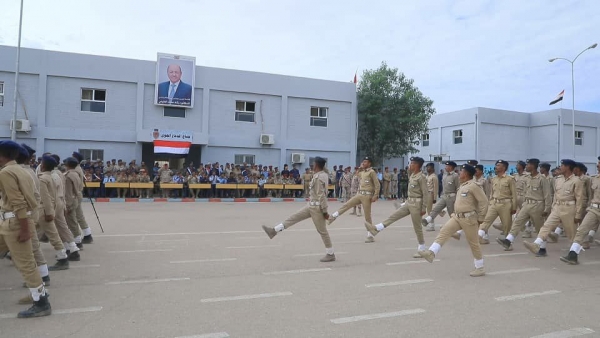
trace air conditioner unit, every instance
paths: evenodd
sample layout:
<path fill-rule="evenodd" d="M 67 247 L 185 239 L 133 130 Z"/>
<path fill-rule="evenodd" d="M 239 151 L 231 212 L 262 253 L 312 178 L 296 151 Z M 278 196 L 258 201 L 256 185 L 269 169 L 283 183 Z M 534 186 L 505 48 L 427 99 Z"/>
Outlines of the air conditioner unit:
<path fill-rule="evenodd" d="M 291 162 L 295 164 L 298 163 L 304 163 L 305 161 L 305 154 L 301 153 L 292 153 L 292 155 Z"/>
<path fill-rule="evenodd" d="M 16 131 L 21 132 L 27 132 L 31 131 L 31 127 L 30 122 L 29 120 L 22 119 L 19 119 L 15 120 L 11 120 L 11 124 L 10 129 L 13 130 L 13 127 Z"/>
<path fill-rule="evenodd" d="M 260 143 L 264 145 L 270 145 L 274 144 L 274 135 L 270 134 L 261 134 L 260 137 Z"/>

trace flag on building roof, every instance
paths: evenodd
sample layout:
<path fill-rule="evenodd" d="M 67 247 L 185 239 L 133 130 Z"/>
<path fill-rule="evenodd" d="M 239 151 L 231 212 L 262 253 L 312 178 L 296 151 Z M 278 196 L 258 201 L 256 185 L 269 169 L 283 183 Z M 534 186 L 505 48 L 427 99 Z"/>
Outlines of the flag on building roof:
<path fill-rule="evenodd" d="M 562 90 L 555 99 L 551 101 L 549 105 L 552 105 L 557 103 L 563 100 L 564 92 L 564 90 Z"/>
<path fill-rule="evenodd" d="M 353 81 L 354 84 L 357 84 L 357 73 L 355 73 Z"/>

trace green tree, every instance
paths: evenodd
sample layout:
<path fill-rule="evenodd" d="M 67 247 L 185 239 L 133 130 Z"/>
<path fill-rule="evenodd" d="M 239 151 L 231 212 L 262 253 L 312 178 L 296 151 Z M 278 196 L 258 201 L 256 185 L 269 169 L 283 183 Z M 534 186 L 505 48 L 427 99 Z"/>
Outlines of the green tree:
<path fill-rule="evenodd" d="M 396 68 L 391 68 L 384 61 L 378 69 L 363 71 L 362 77 L 358 87 L 358 148 L 361 153 L 373 157 L 373 165 L 381 165 L 385 159 L 403 156 L 415 151 L 422 134 L 428 132 L 428 123 L 435 110 L 432 106 L 433 101 L 422 93 L 414 84 L 413 80 L 408 78 Z"/>

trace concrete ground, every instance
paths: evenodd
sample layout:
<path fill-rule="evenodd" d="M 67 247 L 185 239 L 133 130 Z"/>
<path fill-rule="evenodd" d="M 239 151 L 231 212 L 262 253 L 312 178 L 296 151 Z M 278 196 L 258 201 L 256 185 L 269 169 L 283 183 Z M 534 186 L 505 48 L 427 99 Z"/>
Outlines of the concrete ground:
<path fill-rule="evenodd" d="M 84 206 L 87 219 L 94 230 L 95 243 L 85 246 L 81 262 L 72 262 L 70 270 L 51 273 L 50 299 L 54 311 L 52 316 L 35 319 L 15 319 L 16 312 L 26 307 L 15 304 L 28 290 L 21 288 L 21 278 L 8 260 L 0 261 L 0 337 L 213 337 L 549 337 L 600 336 L 600 327 L 598 323 L 600 247 L 595 247 L 580 255 L 580 266 L 570 266 L 558 261 L 570 244 L 562 237 L 558 244 L 549 244 L 547 258 L 537 258 L 526 252 L 518 238 L 514 251 L 507 253 L 495 242 L 484 247 L 487 277 L 470 278 L 473 259 L 465 241 L 449 240 L 433 264 L 413 258 L 417 245 L 409 219 L 405 218 L 378 235 L 374 244 L 364 244 L 365 232 L 362 218 L 345 214 L 329 227 L 338 261 L 320 264 L 319 259 L 324 253 L 323 244 L 309 219 L 269 240 L 259 226 L 264 223 L 274 226 L 305 203 L 100 203 L 96 206 L 106 233 L 102 234 L 89 203 Z M 394 211 L 392 202 L 379 201 L 374 206 L 374 221 L 378 223 Z M 54 255 L 48 244 L 43 244 L 46 256 L 51 263 Z M 426 232 L 427 246 L 433 242 L 436 233 Z M 341 204 L 330 202 L 330 213 Z M 498 231 L 491 229 L 492 240 Z"/>

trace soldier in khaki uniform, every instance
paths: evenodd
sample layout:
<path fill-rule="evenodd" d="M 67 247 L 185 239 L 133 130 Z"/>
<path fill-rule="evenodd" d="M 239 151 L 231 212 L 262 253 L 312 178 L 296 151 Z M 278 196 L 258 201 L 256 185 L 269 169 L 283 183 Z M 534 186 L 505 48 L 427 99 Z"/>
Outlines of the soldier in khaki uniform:
<path fill-rule="evenodd" d="M 600 174 L 599 174 L 590 178 L 590 184 L 588 190 L 589 198 L 589 202 L 586 214 L 578 228 L 574 239 L 567 255 L 559 258 L 564 262 L 574 265 L 578 264 L 578 256 L 584 247 L 585 244 L 593 240 L 593 236 L 597 230 L 600 223 Z M 600 173 L 600 157 L 598 157 L 597 172 Z"/>
<path fill-rule="evenodd" d="M 302 181 L 304 188 L 304 193 L 303 197 L 306 198 L 310 197 L 309 196 L 309 191 L 310 183 L 312 178 L 312 174 L 309 172 L 310 168 L 306 168 L 305 171 L 305 172 L 302 176 Z"/>
<path fill-rule="evenodd" d="M 312 218 L 314 224 L 321 237 L 326 249 L 326 255 L 319 261 L 324 262 L 332 262 L 336 259 L 329 234 L 326 225 L 326 221 L 329 217 L 327 199 L 327 191 L 329 179 L 327 173 L 323 170 L 325 167 L 325 159 L 317 156 L 314 161 L 315 172 L 311 180 L 310 185 L 309 200 L 306 206 L 294 214 L 289 217 L 283 222 L 273 228 L 262 225 L 263 229 L 271 239 L 277 235 L 277 233 L 292 226 L 297 223 L 307 219 Z"/>
<path fill-rule="evenodd" d="M 478 224 L 482 223 L 487 214 L 488 202 L 482 190 L 473 182 L 472 178 L 475 173 L 475 168 L 467 164 L 462 166 L 460 174 L 460 180 L 461 184 L 458 191 L 453 213 L 450 220 L 442 227 L 434 242 L 427 251 L 419 251 L 420 256 L 432 263 L 446 241 L 455 233 L 460 229 L 464 232 L 474 257 L 475 270 L 470 273 L 471 277 L 485 276 L 483 257 L 478 239 L 477 232 Z"/>
<path fill-rule="evenodd" d="M 503 228 L 503 234 L 507 235 L 512 225 L 512 215 L 516 214 L 517 202 L 517 198 L 514 178 L 506 174 L 509 164 L 506 160 L 497 160 L 495 167 L 496 175 L 492 180 L 492 187 L 491 196 L 489 200 L 489 205 L 484 222 L 480 226 L 478 231 L 480 244 L 489 244 L 489 238 L 487 233 L 489 228 L 497 217 L 500 217 Z"/>
<path fill-rule="evenodd" d="M 427 175 L 426 177 L 428 192 L 430 197 L 426 206 L 426 211 L 428 214 L 432 212 L 433 205 L 436 203 L 436 197 L 438 193 L 439 189 L 439 181 L 435 171 L 434 163 L 428 163 L 426 166 Z"/>
<path fill-rule="evenodd" d="M 584 194 L 582 181 L 572 174 L 575 166 L 575 161 L 568 159 L 561 160 L 561 169 L 562 175 L 556 177 L 554 189 L 555 191 L 555 199 L 551 213 L 546 221 L 540 230 L 536 239 L 533 243 L 527 242 L 523 243 L 528 250 L 540 257 L 546 256 L 546 242 L 551 231 L 561 222 L 570 241 L 574 241 L 576 232 L 576 224 L 580 222 L 585 208 L 583 201 Z"/>
<path fill-rule="evenodd" d="M 434 221 L 438 214 L 440 214 L 445 207 L 451 215 L 454 211 L 454 202 L 456 198 L 456 192 L 459 187 L 459 175 L 455 173 L 456 163 L 452 161 L 447 161 L 445 164 L 445 172 L 442 181 L 443 190 L 441 197 L 434 206 L 433 209 L 426 218 L 422 220 L 422 226 L 427 227 L 425 231 L 435 231 L 435 226 Z"/>
<path fill-rule="evenodd" d="M 392 178 L 392 174 L 389 171 L 389 167 L 385 167 L 383 177 L 383 195 L 385 199 L 387 199 L 391 198 L 390 190 L 390 186 Z"/>
<path fill-rule="evenodd" d="M 351 167 L 346 167 L 344 171 L 344 173 L 340 179 L 341 189 L 342 187 L 341 192 L 342 202 L 344 203 L 348 202 L 352 195 L 351 194 L 352 173 L 350 171 Z"/>
<path fill-rule="evenodd" d="M 34 224 L 31 218 L 32 212 L 38 208 L 34 193 L 34 183 L 30 176 L 14 161 L 18 155 L 21 148 L 18 144 L 12 141 L 0 141 L 0 253 L 11 251 L 11 258 L 17 270 L 21 273 L 33 301 L 33 306 L 28 309 L 18 313 L 18 318 L 28 318 L 46 316 L 51 315 L 51 308 L 43 281 L 36 265 L 31 240 L 32 236 L 37 236 Z"/>
<path fill-rule="evenodd" d="M 77 159 L 78 164 L 75 168 L 76 173 L 78 174 L 82 182 L 81 185 L 81 190 L 78 196 L 79 200 L 75 210 L 77 222 L 81 230 L 83 237 L 80 242 L 84 244 L 89 244 L 93 243 L 93 239 L 91 229 L 88 224 L 83 213 L 82 207 L 83 195 L 82 193 L 85 188 L 84 174 L 80 164 L 84 157 L 79 152 L 73 152 L 72 157 Z M 124 162 L 122 165 L 124 169 Z"/>
<path fill-rule="evenodd" d="M 158 174 L 157 176 L 159 183 L 170 183 L 172 179 L 173 173 L 170 169 L 169 170 L 168 164 L 165 163 L 162 168 L 158 170 Z M 162 197 L 164 198 L 168 198 L 170 194 L 170 189 L 161 189 Z"/>
<path fill-rule="evenodd" d="M 358 173 L 360 182 L 359 185 L 359 189 L 356 196 L 354 196 L 337 211 L 332 214 L 331 215 L 328 220 L 328 224 L 333 223 L 338 217 L 351 208 L 361 204 L 364 208 L 364 212 L 365 220 L 368 224 L 372 224 L 371 204 L 376 202 L 378 199 L 378 194 L 380 190 L 380 186 L 376 171 L 372 167 L 372 161 L 370 157 L 365 157 L 361 163 L 362 170 Z"/>
<path fill-rule="evenodd" d="M 360 177 L 359 172 L 360 174 L 361 168 L 356 166 L 352 177 L 351 190 L 351 198 L 357 195 L 359 190 L 360 182 Z M 358 205 L 353 207 L 353 211 L 349 214 L 352 215 L 356 215 L 359 217 L 363 216 L 362 215 L 362 206 L 363 205 L 359 204 Z M 358 214 L 357 211 L 357 207 L 358 209 Z"/>
<path fill-rule="evenodd" d="M 392 173 L 391 183 L 391 193 L 392 199 L 398 199 L 398 173 L 399 175 L 397 167 L 396 169 L 395 167 Z"/>
<path fill-rule="evenodd" d="M 430 192 L 428 190 L 427 184 L 425 176 L 421 171 L 424 159 L 417 157 L 411 157 L 409 170 L 410 172 L 408 190 L 408 196 L 407 201 L 400 206 L 394 213 L 381 223 L 374 226 L 370 223 L 364 223 L 368 231 L 366 242 L 369 243 L 374 242 L 374 236 L 385 228 L 402 218 L 410 215 L 415 233 L 417 237 L 418 245 L 417 251 L 425 250 L 425 244 L 421 222 L 421 217 L 425 214 L 426 206 L 431 198 Z M 422 257 L 417 253 L 412 257 L 417 258 Z"/>
<path fill-rule="evenodd" d="M 483 190 L 486 196 L 486 198 L 489 198 L 490 191 L 489 182 L 485 177 L 484 174 L 484 169 L 483 165 L 478 164 L 474 166 L 476 170 L 474 178 L 473 176 L 473 181 Z"/>
<path fill-rule="evenodd" d="M 65 214 L 68 226 L 72 233 L 76 233 L 76 228 L 80 228 L 77 221 L 76 210 L 80 200 L 82 182 L 77 173 L 75 168 L 78 166 L 78 160 L 72 157 L 65 159 L 65 165 L 68 171 L 64 174 L 65 178 L 65 205 L 66 209 Z M 77 244 L 77 237 L 76 242 Z"/>
<path fill-rule="evenodd" d="M 551 188 L 547 179 L 536 171 L 540 161 L 537 159 L 527 159 L 526 169 L 529 175 L 524 175 L 524 198 L 523 205 L 513 222 L 510 232 L 505 239 L 497 239 L 497 243 L 504 246 L 505 251 L 512 251 L 512 244 L 515 238 L 529 219 L 536 228 L 536 233 L 539 231 L 543 223 L 542 219 L 550 213 L 552 207 L 550 193 Z"/>

